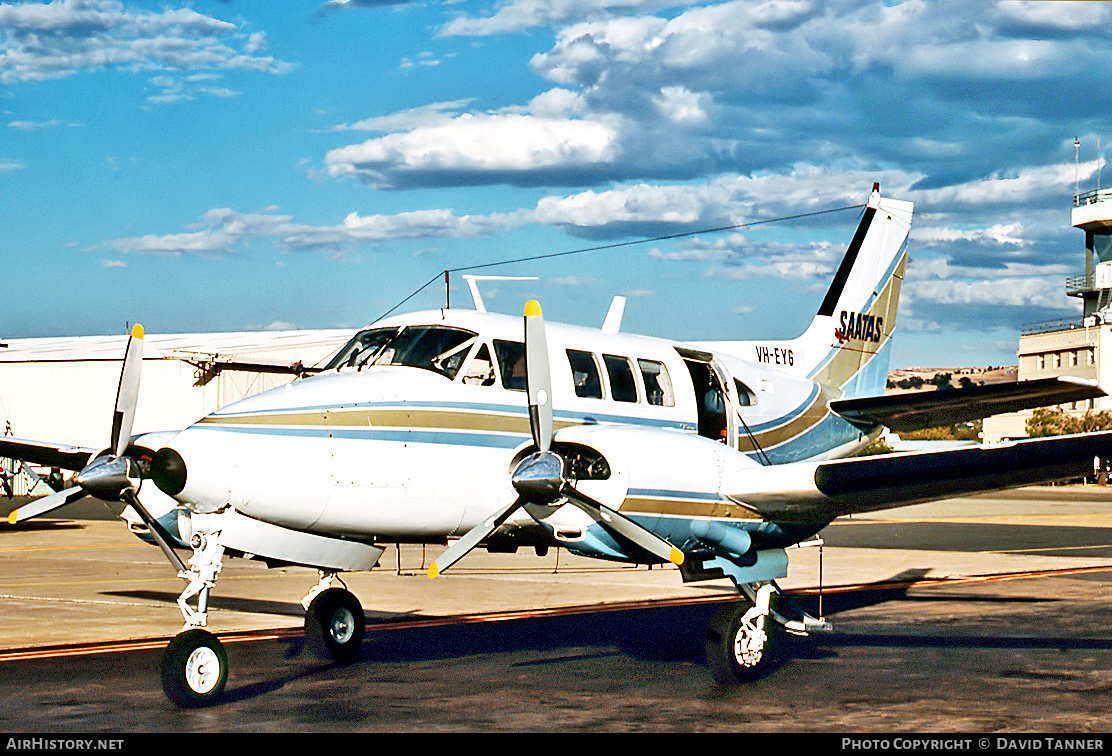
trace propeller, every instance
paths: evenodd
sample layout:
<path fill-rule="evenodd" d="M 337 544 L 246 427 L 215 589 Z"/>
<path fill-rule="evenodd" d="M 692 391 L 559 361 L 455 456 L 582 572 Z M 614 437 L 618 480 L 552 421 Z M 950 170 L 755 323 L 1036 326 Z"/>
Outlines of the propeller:
<path fill-rule="evenodd" d="M 531 300 L 526 305 L 524 311 L 526 378 L 531 435 L 538 450 L 524 458 L 512 473 L 511 482 L 518 495 L 516 499 L 473 528 L 440 555 L 429 568 L 429 578 L 435 577 L 449 568 L 487 537 L 520 508 L 530 504 L 548 505 L 564 498 L 590 517 L 605 530 L 619 540 L 627 540 L 661 559 L 680 565 L 684 559 L 684 553 L 647 529 L 576 489 L 565 458 L 551 449 L 554 433 L 550 366 L 542 311 L 538 302 Z"/>
<path fill-rule="evenodd" d="M 74 476 L 77 485 L 30 503 L 11 512 L 8 517 L 9 524 L 15 524 L 46 513 L 89 495 L 105 501 L 117 501 L 130 505 L 150 528 L 151 534 L 171 563 L 180 570 L 186 569 L 183 562 L 169 546 L 166 532 L 140 503 L 137 494 L 141 481 L 138 463 L 125 453 L 130 441 L 137 402 L 144 346 L 144 329 L 137 323 L 132 329 L 126 346 L 112 422 L 108 452 L 92 460 Z"/>

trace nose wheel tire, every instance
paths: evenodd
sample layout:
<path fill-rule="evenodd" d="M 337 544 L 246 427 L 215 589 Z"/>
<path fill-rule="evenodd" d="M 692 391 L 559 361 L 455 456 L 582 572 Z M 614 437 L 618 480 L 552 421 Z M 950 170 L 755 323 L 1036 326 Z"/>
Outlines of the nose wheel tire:
<path fill-rule="evenodd" d="M 781 638 L 780 626 L 766 615 L 754 615 L 751 604 L 746 601 L 739 604 L 724 608 L 717 613 L 707 630 L 706 649 L 707 662 L 717 682 L 728 685 L 750 682 L 768 673 L 775 663 L 775 654 Z"/>
<path fill-rule="evenodd" d="M 352 662 L 359 653 L 365 630 L 365 615 L 359 602 L 353 594 L 343 588 L 330 588 L 317 595 L 310 604 L 305 617 L 305 638 L 308 649 L 319 658 L 344 663 Z"/>
<path fill-rule="evenodd" d="M 220 697 L 227 681 L 228 669 L 227 655 L 218 639 L 207 631 L 196 628 L 181 633 L 172 640 L 163 653 L 161 665 L 161 681 L 164 692 L 171 701 L 182 708 L 193 708 L 210 704 Z"/>

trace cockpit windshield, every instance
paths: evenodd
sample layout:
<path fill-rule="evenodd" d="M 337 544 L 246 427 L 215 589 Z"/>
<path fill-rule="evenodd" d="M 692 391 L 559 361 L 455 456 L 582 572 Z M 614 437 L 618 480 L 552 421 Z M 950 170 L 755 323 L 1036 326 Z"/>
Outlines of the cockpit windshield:
<path fill-rule="evenodd" d="M 478 334 L 467 330 L 440 326 L 409 326 L 400 328 L 368 329 L 357 334 L 325 368 L 342 370 L 352 368 L 360 370 L 365 367 L 390 365 L 415 367 L 433 371 L 454 380 Z"/>

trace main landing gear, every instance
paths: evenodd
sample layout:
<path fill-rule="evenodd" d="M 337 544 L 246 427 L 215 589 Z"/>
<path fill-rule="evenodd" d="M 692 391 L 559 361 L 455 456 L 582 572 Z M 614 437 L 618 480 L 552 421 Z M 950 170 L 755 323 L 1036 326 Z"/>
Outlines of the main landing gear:
<path fill-rule="evenodd" d="M 786 634 L 805 636 L 814 631 L 829 631 L 831 625 L 799 611 L 799 619 L 789 619 L 775 609 L 773 604 L 780 591 L 774 582 L 759 584 L 744 584 L 738 586 L 745 598 L 740 602 L 726 606 L 716 614 L 707 630 L 706 643 L 707 662 L 717 682 L 730 685 L 752 681 L 768 673 L 780 660 L 780 653 Z"/>
<path fill-rule="evenodd" d="M 189 582 L 177 601 L 185 619 L 184 627 L 165 649 L 160 666 L 161 685 L 168 699 L 183 709 L 211 705 L 222 696 L 228 677 L 228 657 L 218 638 L 206 630 L 209 594 L 221 570 L 224 551 L 219 539 L 220 531 L 206 533 L 194 533 L 190 541 L 194 552 L 187 569 L 177 573 Z M 321 572 L 319 581 L 301 603 L 306 607 L 305 626 L 306 646 L 319 658 L 348 664 L 357 657 L 364 636 L 365 616 L 360 603 L 349 590 L 334 585 L 338 580 L 335 572 Z M 195 609 L 186 602 L 195 597 L 197 605 Z"/>
<path fill-rule="evenodd" d="M 301 602 L 306 609 L 304 629 L 306 644 L 309 650 L 320 659 L 335 661 L 342 664 L 349 663 L 355 659 L 360 649 L 365 629 L 365 615 L 357 598 L 345 588 L 332 587 L 338 580 L 335 573 L 322 572 L 320 581 Z"/>

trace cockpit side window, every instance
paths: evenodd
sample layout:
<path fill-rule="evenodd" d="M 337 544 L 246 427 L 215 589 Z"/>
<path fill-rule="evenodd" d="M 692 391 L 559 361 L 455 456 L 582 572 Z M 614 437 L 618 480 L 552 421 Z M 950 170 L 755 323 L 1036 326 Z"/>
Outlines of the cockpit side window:
<path fill-rule="evenodd" d="M 527 389 L 526 382 L 525 352 L 523 343 L 497 339 L 493 341 L 503 388 L 523 391 Z"/>
<path fill-rule="evenodd" d="M 361 367 L 374 357 L 382 347 L 398 332 L 399 328 L 380 328 L 361 331 L 347 343 L 341 351 L 326 365 L 325 370 L 355 367 Z"/>
<path fill-rule="evenodd" d="M 602 399 L 603 395 L 602 383 L 598 365 L 592 353 L 573 349 L 566 350 L 572 372 L 575 395 L 579 397 Z"/>
<path fill-rule="evenodd" d="M 468 364 L 462 376 L 462 383 L 469 385 L 489 386 L 494 384 L 496 380 L 494 366 L 487 343 L 482 343 L 476 351 L 475 355 Z"/>
<path fill-rule="evenodd" d="M 469 331 L 438 327 L 427 328 L 407 328 L 401 332 L 373 364 L 405 365 L 433 370 L 453 380 L 477 335 Z M 386 352 L 392 349 L 393 354 L 387 357 Z"/>
<path fill-rule="evenodd" d="M 636 382 L 634 377 L 631 364 L 627 358 L 613 355 L 603 355 L 604 362 L 609 376 L 611 395 L 615 401 L 624 402 L 638 402 Z"/>
<path fill-rule="evenodd" d="M 414 367 L 432 371 L 454 380 L 478 334 L 462 329 L 439 326 L 408 326 L 400 329 L 374 329 L 359 334 L 328 366 L 341 369 L 348 367 L 362 368 L 372 366 L 401 366 Z"/>

